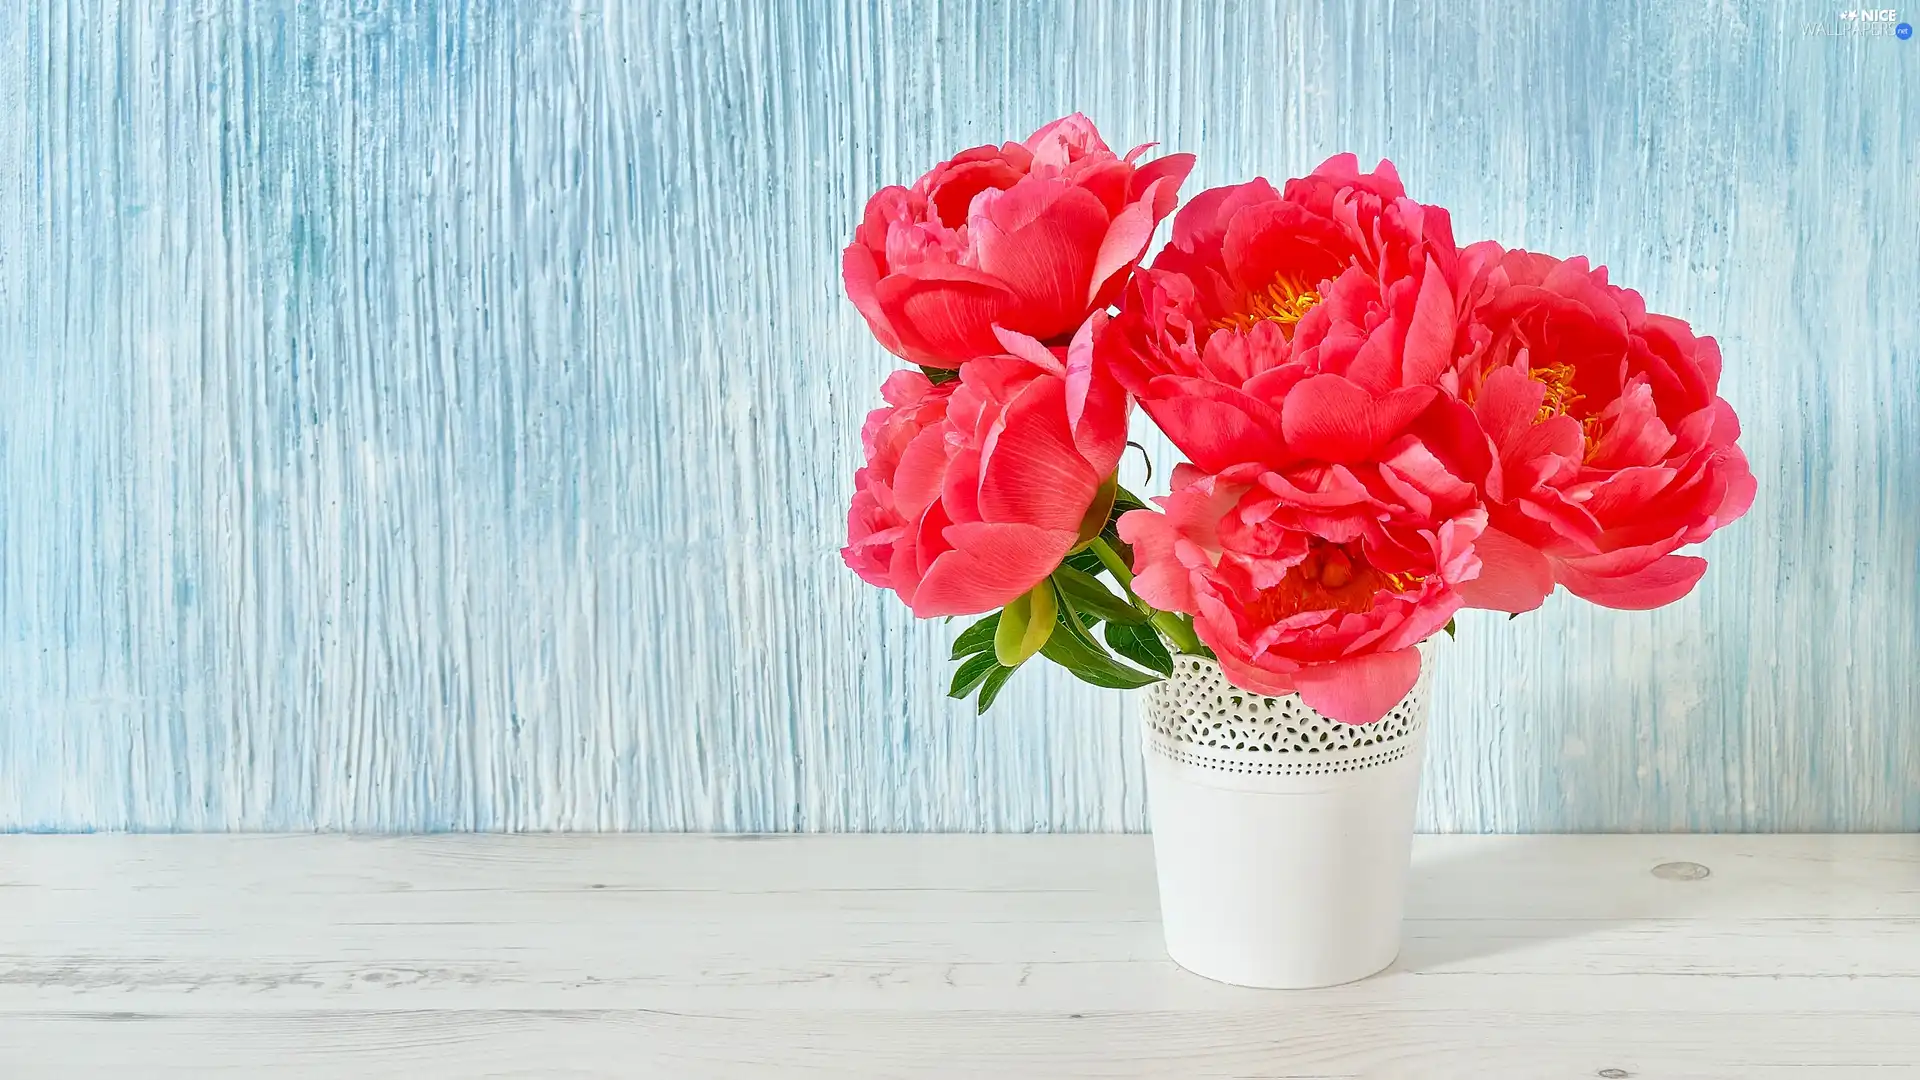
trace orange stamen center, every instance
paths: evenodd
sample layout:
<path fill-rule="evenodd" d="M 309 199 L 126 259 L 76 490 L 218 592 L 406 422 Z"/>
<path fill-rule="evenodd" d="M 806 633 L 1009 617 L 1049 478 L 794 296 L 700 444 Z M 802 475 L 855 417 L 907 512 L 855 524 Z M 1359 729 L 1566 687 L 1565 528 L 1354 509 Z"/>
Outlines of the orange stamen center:
<path fill-rule="evenodd" d="M 1305 559 L 1291 568 L 1281 582 L 1263 591 L 1246 609 L 1249 618 L 1264 626 L 1306 611 L 1336 611 L 1355 614 L 1371 611 L 1380 591 L 1407 592 L 1426 580 L 1419 575 L 1386 573 L 1367 562 L 1358 544 L 1337 544 L 1316 540 Z"/>
<path fill-rule="evenodd" d="M 1536 416 L 1535 423 L 1543 422 L 1556 416 L 1573 414 L 1573 407 L 1586 398 L 1573 387 L 1576 371 L 1572 364 L 1562 363 L 1531 369 L 1530 376 L 1545 387 L 1546 391 L 1542 404 Z M 1586 459 L 1591 460 L 1599 440 L 1601 423 L 1598 414 L 1577 418 L 1582 426 Z"/>
<path fill-rule="evenodd" d="M 1542 367 L 1532 368 L 1530 376 L 1545 387 L 1546 393 L 1535 422 L 1543 422 L 1555 416 L 1567 414 L 1575 404 L 1585 398 L 1572 387 L 1576 372 L 1572 365 L 1563 363 Z"/>
<path fill-rule="evenodd" d="M 1275 322 L 1280 324 L 1284 336 L 1291 338 L 1295 327 L 1308 311 L 1322 300 L 1322 296 L 1306 282 L 1282 272 L 1264 290 L 1250 294 L 1243 303 L 1243 310 L 1216 319 L 1210 324 L 1212 329 L 1248 331 L 1261 322 Z"/>

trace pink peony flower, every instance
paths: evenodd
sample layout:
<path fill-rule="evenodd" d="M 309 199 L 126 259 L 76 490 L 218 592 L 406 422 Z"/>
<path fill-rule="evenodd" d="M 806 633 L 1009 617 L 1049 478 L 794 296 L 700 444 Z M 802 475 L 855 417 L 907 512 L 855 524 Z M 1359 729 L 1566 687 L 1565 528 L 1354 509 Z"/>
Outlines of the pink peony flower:
<path fill-rule="evenodd" d="M 1128 401 L 1116 383 L 1092 370 L 1090 336 L 1076 336 L 1071 348 L 1046 349 L 1033 339 L 1005 332 L 1002 353 L 969 360 L 956 380 L 935 385 L 919 372 L 895 372 L 882 389 L 889 406 L 872 412 L 862 430 L 868 464 L 857 473 L 843 560 L 867 582 L 896 591 L 918 617 L 980 613 L 998 608 L 1027 592 L 1056 569 L 1070 550 L 1104 523 L 1104 507 L 1094 504 L 1125 447 Z"/>
<path fill-rule="evenodd" d="M 1213 650 L 1230 682 L 1259 694 L 1298 693 L 1307 704 L 1341 723 L 1375 722 L 1411 691 L 1420 670 L 1416 644 L 1440 630 L 1463 603 L 1456 587 L 1480 571 L 1472 543 L 1487 521 L 1470 487 L 1451 475 L 1414 439 L 1402 438 L 1373 466 L 1308 465 L 1281 471 L 1246 463 L 1212 475 L 1185 464 L 1175 471 L 1173 494 L 1156 500 L 1166 511 L 1134 510 L 1119 520 L 1120 536 L 1135 547 L 1135 592 L 1157 607 L 1195 615 L 1194 631 Z"/>
<path fill-rule="evenodd" d="M 1435 385 L 1458 350 L 1457 254 L 1447 212 L 1408 199 L 1388 161 L 1362 175 L 1353 156 L 1340 154 L 1278 193 L 1264 180 L 1201 192 L 1175 217 L 1172 243 L 1123 291 L 1120 314 L 1098 330 L 1098 355 L 1174 443 L 1200 468 L 1213 473 L 1253 460 L 1275 467 L 1298 461 L 1359 462 L 1370 460 L 1438 397 Z"/>
<path fill-rule="evenodd" d="M 869 412 L 860 432 L 867 465 L 856 472 L 854 494 L 848 517 L 849 544 L 842 549 L 843 560 L 865 581 L 883 588 L 893 588 L 893 563 L 896 553 L 911 551 L 908 541 L 909 523 L 894 498 L 893 483 L 903 454 L 918 435 L 945 422 L 949 397 L 959 382 L 934 383 L 918 371 L 895 371 L 882 384 L 882 397 L 889 405 Z"/>
<path fill-rule="evenodd" d="M 1721 359 L 1713 338 L 1696 338 L 1681 320 L 1648 313 L 1638 293 L 1607 284 L 1604 268 L 1591 270 L 1584 258 L 1564 260 L 1484 243 L 1462 255 L 1472 292 L 1473 347 L 1440 380 L 1452 399 L 1420 421 L 1420 436 L 1456 470 L 1480 486 L 1492 523 L 1478 544 L 1487 572 L 1461 588 L 1471 605 L 1515 612 L 1536 608 L 1556 583 L 1602 606 L 1630 609 L 1658 607 L 1686 595 L 1705 571 L 1705 559 L 1671 554 L 1744 514 L 1755 496 L 1755 482 L 1736 443 L 1740 426 L 1730 406 L 1716 395 Z"/>
<path fill-rule="evenodd" d="M 912 363 L 950 369 L 974 357 L 1002 353 L 995 326 L 1053 344 L 1078 330 L 1090 312 L 1110 306 L 1158 225 L 1174 209 L 1178 188 L 1194 163 L 1191 154 L 1167 155 L 1136 167 L 1143 145 L 1122 158 L 1113 154 L 1086 117 L 1075 114 L 1046 125 L 1023 142 L 969 149 L 925 174 L 912 188 L 887 186 L 872 197 L 843 257 L 843 276 L 848 293 L 883 346 Z"/>

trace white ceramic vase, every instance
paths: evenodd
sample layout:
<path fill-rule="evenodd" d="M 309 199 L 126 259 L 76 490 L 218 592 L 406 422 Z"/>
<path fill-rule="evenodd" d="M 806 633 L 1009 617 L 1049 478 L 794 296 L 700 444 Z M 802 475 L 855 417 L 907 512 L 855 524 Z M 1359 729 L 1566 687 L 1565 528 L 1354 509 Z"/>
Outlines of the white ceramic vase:
<path fill-rule="evenodd" d="M 1297 696 L 1266 697 L 1231 686 L 1213 660 L 1178 655 L 1173 675 L 1148 692 L 1143 733 L 1149 804 L 1165 938 L 1170 957 L 1187 970 L 1221 982 L 1265 988 L 1316 988 L 1361 979 L 1388 967 L 1399 951 L 1425 727 L 1430 651 L 1423 645 L 1422 675 L 1410 695 L 1376 723 L 1357 727 L 1338 723 L 1305 706 Z"/>

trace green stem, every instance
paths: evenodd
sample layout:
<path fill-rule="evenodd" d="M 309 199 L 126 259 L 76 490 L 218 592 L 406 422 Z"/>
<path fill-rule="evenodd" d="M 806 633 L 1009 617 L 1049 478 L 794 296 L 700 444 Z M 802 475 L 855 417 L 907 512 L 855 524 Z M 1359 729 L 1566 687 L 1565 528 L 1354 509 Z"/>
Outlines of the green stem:
<path fill-rule="evenodd" d="M 1090 548 L 1121 585 L 1131 602 L 1144 611 L 1153 610 L 1132 592 L 1133 575 L 1126 563 L 1103 537 L 1097 536 L 1090 541 Z"/>
<path fill-rule="evenodd" d="M 1208 655 L 1204 645 L 1198 638 L 1187 617 L 1178 613 L 1166 611 L 1156 611 L 1150 618 L 1150 622 L 1170 639 L 1181 652 L 1190 655 Z"/>
<path fill-rule="evenodd" d="M 1158 610 L 1138 597 L 1132 589 L 1133 574 L 1119 555 L 1103 538 L 1097 537 L 1090 542 L 1090 548 L 1121 585 L 1131 603 L 1149 616 L 1149 621 L 1184 654 L 1205 655 L 1205 648 L 1196 635 L 1189 620 L 1179 613 Z"/>

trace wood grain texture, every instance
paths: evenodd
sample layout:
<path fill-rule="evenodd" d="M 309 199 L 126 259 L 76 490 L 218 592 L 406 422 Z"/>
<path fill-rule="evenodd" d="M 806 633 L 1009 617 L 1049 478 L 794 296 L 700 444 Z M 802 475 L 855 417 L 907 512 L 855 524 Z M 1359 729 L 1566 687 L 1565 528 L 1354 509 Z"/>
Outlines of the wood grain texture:
<path fill-rule="evenodd" d="M 1005 139 L 1080 108 L 1121 147 L 1149 140 L 1201 154 L 1194 186 L 1300 173 L 1340 149 L 1394 158 L 1416 196 L 1452 207 L 1457 234 L 1594 258 L 1665 310 L 1719 337 L 1761 493 L 1751 515 L 1705 549 L 1714 566 L 1693 597 L 1658 613 L 1609 613 L 1563 598 L 1517 622 L 1469 614 L 1439 673 L 1422 826 L 1438 831 L 1920 829 L 1920 380 L 1920 204 L 1914 200 L 1920 43 L 1806 35 L 1835 13 L 1754 5 L 1122 2 L 598 3 L 23 0 L 0 9 L 0 827 L 18 830 L 1139 830 L 1146 819 L 1126 699 L 1042 670 L 1021 673 L 986 719 L 943 697 L 948 626 L 916 623 L 837 560 L 860 423 L 889 364 L 840 293 L 836 260 L 867 193 L 966 145 Z"/>
<path fill-rule="evenodd" d="M 1875 1077 L 1920 1076 L 1920 845 L 1913 836 L 1653 836 L 1421 837 L 1416 845 L 1405 949 L 1388 973 L 1356 984 L 1309 992 L 1249 991 L 1182 973 L 1162 952 L 1148 840 L 1122 836 L 615 837 L 119 837 L 12 837 L 0 841 L 0 1070 L 11 1080 L 137 1076 L 421 1077 L 757 1076 L 1264 1077 L 1593 1077 Z M 1706 876 L 1655 872 L 1678 861 L 1706 868 Z"/>

